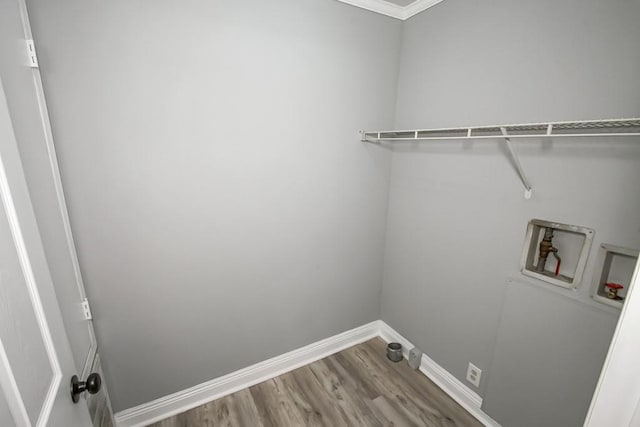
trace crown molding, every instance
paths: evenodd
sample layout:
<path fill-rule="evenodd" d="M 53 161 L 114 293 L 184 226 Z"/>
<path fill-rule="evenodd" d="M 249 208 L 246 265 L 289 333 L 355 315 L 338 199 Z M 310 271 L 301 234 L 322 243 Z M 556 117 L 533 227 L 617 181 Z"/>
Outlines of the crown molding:
<path fill-rule="evenodd" d="M 410 4 L 404 7 L 389 2 L 384 0 L 337 0 L 339 1 L 354 6 L 404 21 L 421 12 L 443 1 L 444 0 L 417 0 Z"/>
<path fill-rule="evenodd" d="M 404 7 L 382 0 L 337 0 L 339 1 L 354 6 L 391 17 L 402 20 L 406 19 L 404 16 Z"/>
<path fill-rule="evenodd" d="M 403 8 L 404 16 L 403 20 L 408 19 L 417 14 L 429 8 L 438 4 L 444 0 L 417 0 Z"/>

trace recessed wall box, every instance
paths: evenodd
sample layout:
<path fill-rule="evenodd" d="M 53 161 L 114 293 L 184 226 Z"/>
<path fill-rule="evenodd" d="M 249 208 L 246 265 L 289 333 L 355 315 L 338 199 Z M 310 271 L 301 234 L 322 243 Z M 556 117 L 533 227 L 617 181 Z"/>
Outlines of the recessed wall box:
<path fill-rule="evenodd" d="M 638 250 L 626 248 L 608 244 L 601 244 L 599 251 L 597 265 L 597 270 L 594 275 L 592 289 L 592 297 L 595 301 L 615 307 L 621 308 L 624 302 L 638 258 L 639 254 Z"/>
<path fill-rule="evenodd" d="M 581 281 L 594 234 L 594 230 L 586 227 L 533 219 L 528 224 L 524 247 L 521 259 L 521 270 L 524 275 L 536 278 L 555 285 L 571 289 L 576 288 Z"/>

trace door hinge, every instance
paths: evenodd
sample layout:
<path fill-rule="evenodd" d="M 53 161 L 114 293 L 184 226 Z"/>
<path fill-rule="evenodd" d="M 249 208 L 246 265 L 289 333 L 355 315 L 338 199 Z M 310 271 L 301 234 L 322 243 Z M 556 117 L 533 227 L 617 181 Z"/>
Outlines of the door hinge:
<path fill-rule="evenodd" d="M 38 66 L 38 62 L 35 47 L 34 40 L 30 39 L 31 40 L 26 40 L 27 50 L 29 65 L 32 68 L 37 68 Z"/>
<path fill-rule="evenodd" d="M 82 308 L 84 316 L 86 320 L 92 320 L 92 315 L 88 299 L 85 298 L 82 302 Z"/>

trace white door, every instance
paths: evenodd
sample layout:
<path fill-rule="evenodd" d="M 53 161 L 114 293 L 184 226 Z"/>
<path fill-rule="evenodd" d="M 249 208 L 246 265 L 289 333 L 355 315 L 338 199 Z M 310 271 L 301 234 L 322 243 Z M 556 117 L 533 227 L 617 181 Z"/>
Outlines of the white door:
<path fill-rule="evenodd" d="M 86 378 L 92 365 L 97 347 L 92 322 L 85 318 L 82 306 L 85 294 L 70 227 L 57 161 L 39 69 L 30 65 L 26 41 L 32 38 L 25 0 L 0 0 L 0 76 L 3 81 L 5 94 L 23 165 L 24 171 L 50 272 L 53 279 L 68 339 L 70 343 L 77 373 L 82 379 Z"/>
<path fill-rule="evenodd" d="M 54 290 L 25 179 L 3 85 L 0 78 L 0 333 L 0 426 L 91 426 L 87 406 L 72 403 L 69 383 L 76 370 Z"/>

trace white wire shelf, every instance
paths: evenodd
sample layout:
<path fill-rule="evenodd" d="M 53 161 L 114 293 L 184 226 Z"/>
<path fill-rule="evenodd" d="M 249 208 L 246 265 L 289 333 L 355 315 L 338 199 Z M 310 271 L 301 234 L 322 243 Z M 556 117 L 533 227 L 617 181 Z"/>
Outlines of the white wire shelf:
<path fill-rule="evenodd" d="M 584 121 L 572 121 L 520 124 L 467 127 L 428 129 L 383 131 L 361 131 L 361 140 L 370 143 L 395 142 L 413 142 L 437 140 L 504 139 L 508 152 L 525 189 L 524 197 L 530 200 L 532 193 L 532 187 L 525 173 L 511 142 L 512 138 L 546 138 L 569 137 L 621 137 L 640 136 L 640 117 L 631 119 L 615 119 Z"/>
<path fill-rule="evenodd" d="M 487 139 L 504 138 L 506 134 L 510 138 L 588 137 L 629 136 L 640 136 L 640 117 L 631 119 L 618 119 L 587 121 L 556 122 L 466 127 L 427 129 L 380 131 L 361 131 L 361 140 L 372 143 L 385 142 L 418 141 L 458 139 Z"/>

